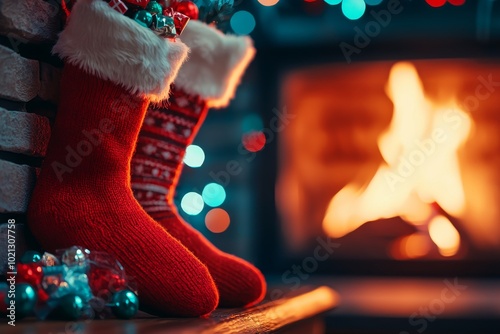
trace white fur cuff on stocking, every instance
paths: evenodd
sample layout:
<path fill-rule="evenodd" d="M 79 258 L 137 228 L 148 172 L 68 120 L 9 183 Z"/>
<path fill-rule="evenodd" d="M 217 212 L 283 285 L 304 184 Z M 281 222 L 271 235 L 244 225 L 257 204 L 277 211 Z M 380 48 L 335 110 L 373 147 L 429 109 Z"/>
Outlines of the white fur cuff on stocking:
<path fill-rule="evenodd" d="M 107 3 L 101 0 L 79 0 L 73 8 L 67 25 L 61 34 L 57 43 L 54 47 L 53 52 L 60 55 L 64 60 L 79 67 L 89 73 L 121 85 L 128 89 L 131 93 L 145 96 L 154 101 L 159 101 L 168 97 L 170 85 L 176 76 L 179 69 L 186 58 L 188 49 L 181 41 L 171 42 L 156 35 L 150 30 L 141 26 L 129 18 L 112 9 Z"/>
<path fill-rule="evenodd" d="M 248 37 L 225 35 L 216 29 L 201 22 L 191 20 L 184 30 L 180 38 L 190 49 L 189 59 L 181 68 L 174 84 L 190 94 L 199 95 L 207 101 L 209 107 L 223 107 L 227 105 L 234 94 L 244 72 L 255 54 L 252 40 Z"/>

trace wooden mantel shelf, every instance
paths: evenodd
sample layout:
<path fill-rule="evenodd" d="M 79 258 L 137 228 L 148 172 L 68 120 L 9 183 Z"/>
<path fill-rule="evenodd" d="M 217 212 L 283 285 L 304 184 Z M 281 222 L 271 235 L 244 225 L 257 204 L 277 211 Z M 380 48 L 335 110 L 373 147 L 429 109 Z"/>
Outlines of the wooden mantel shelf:
<path fill-rule="evenodd" d="M 314 289 L 308 289 L 289 297 L 262 303 L 250 309 L 226 309 L 216 310 L 209 318 L 181 319 L 146 317 L 140 317 L 129 320 L 118 320 L 114 319 L 90 321 L 74 324 L 63 321 L 43 321 L 27 320 L 17 321 L 15 327 L 2 324 L 0 328 L 0 333 L 28 333 L 33 334 L 68 333 L 68 326 L 72 326 L 78 334 L 116 334 L 120 333 L 135 334 L 185 333 L 228 334 L 235 333 L 267 333 L 274 332 L 288 326 L 316 316 L 333 308 L 338 305 L 339 298 L 336 292 L 328 287 L 322 286 Z"/>

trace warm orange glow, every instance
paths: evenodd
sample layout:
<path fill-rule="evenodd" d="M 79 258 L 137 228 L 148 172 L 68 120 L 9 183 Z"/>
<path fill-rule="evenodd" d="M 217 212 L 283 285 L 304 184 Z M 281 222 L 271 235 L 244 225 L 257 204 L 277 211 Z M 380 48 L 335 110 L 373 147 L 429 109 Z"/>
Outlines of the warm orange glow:
<path fill-rule="evenodd" d="M 296 322 L 300 320 L 309 318 L 323 312 L 329 311 L 340 303 L 340 296 L 333 290 L 325 285 L 308 292 L 302 293 L 295 296 L 286 296 L 274 301 L 263 303 L 250 309 L 244 309 L 240 312 L 233 313 L 226 318 L 217 319 L 216 324 L 198 332 L 203 333 L 261 333 L 265 327 L 265 332 L 273 332 L 277 331 L 286 325 Z"/>
<path fill-rule="evenodd" d="M 431 245 L 428 236 L 421 233 L 416 233 L 409 235 L 395 241 L 393 245 L 391 250 L 391 254 L 394 258 L 399 259 L 412 259 L 421 257 L 425 256 L 429 253 L 431 249 Z"/>
<path fill-rule="evenodd" d="M 471 119 L 458 105 L 454 100 L 435 102 L 426 95 L 423 85 L 414 66 L 407 62 L 399 62 L 392 67 L 386 89 L 387 94 L 393 102 L 394 111 L 391 123 L 385 132 L 380 136 L 378 144 L 384 161 L 369 183 L 362 187 L 354 183 L 348 184 L 335 195 L 330 202 L 323 221 L 323 227 L 327 234 L 334 237 L 341 237 L 353 231 L 368 221 L 399 216 L 415 225 L 426 225 L 434 214 L 430 204 L 436 202 L 447 212 L 455 216 L 461 216 L 465 207 L 465 199 L 458 160 L 457 152 L 468 136 L 471 126 Z M 432 238 L 443 254 L 451 254 L 447 249 L 458 249 L 459 241 L 453 233 L 458 234 L 450 222 L 451 229 L 440 226 L 440 232 L 452 233 L 453 247 L 441 239 Z M 408 257 L 417 257 L 425 251 L 414 235 L 404 240 L 405 249 L 403 253 Z"/>
<path fill-rule="evenodd" d="M 458 232 L 452 224 L 446 217 L 442 216 L 437 216 L 432 219 L 429 225 L 429 233 L 434 243 L 439 247 L 439 251 L 441 255 L 446 256 L 451 256 L 455 255 L 458 251 L 460 244 L 460 236 Z"/>
<path fill-rule="evenodd" d="M 230 218 L 228 212 L 220 208 L 216 208 L 211 210 L 207 214 L 205 218 L 205 222 L 207 229 L 214 233 L 221 233 L 225 231 L 229 227 L 230 223 Z"/>

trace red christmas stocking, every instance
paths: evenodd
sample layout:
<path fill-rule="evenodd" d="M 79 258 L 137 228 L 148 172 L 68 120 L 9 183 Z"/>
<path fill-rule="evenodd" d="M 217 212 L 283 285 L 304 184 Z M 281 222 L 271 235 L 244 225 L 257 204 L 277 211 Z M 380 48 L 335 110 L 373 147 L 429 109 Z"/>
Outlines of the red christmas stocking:
<path fill-rule="evenodd" d="M 187 48 L 182 42 L 169 42 L 110 8 L 106 2 L 99 0 L 79 0 L 74 7 L 67 26 L 53 50 L 66 61 L 61 82 L 61 99 L 48 150 L 29 207 L 28 220 L 31 230 L 42 246 L 50 251 L 77 245 L 93 250 L 104 251 L 117 258 L 137 283 L 141 308 L 158 315 L 199 316 L 212 312 L 218 302 L 218 292 L 207 268 L 186 248 L 169 234 L 146 213 L 135 199 L 130 187 L 130 162 L 140 128 L 150 99 L 158 100 L 167 98 L 170 84 L 187 54 Z"/>
<path fill-rule="evenodd" d="M 197 21 L 190 21 L 180 38 L 191 48 L 189 61 L 182 66 L 172 89 L 173 93 L 169 100 L 156 107 L 151 105 L 139 136 L 137 149 L 132 161 L 132 187 L 136 197 L 146 211 L 170 233 L 195 254 L 208 268 L 218 288 L 220 297 L 220 306 L 229 307 L 247 306 L 260 302 L 264 296 L 266 288 L 264 278 L 258 269 L 243 260 L 220 251 L 179 216 L 173 202 L 173 196 L 182 168 L 186 147 L 191 144 L 206 115 L 209 106 L 221 107 L 226 105 L 233 94 L 240 78 L 255 53 L 250 39 L 242 37 L 226 36 L 214 29 Z"/>

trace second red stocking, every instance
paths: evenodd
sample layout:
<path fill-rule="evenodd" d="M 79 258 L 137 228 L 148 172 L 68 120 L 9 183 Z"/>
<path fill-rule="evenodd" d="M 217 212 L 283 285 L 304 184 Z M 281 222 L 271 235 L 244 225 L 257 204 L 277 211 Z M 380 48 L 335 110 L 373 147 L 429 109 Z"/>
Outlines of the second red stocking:
<path fill-rule="evenodd" d="M 244 71 L 255 53 L 249 38 L 224 35 L 211 27 L 197 21 L 190 21 L 182 35 L 182 41 L 190 47 L 191 51 L 189 61 L 182 66 L 172 89 L 172 94 L 168 101 L 162 102 L 160 106 L 150 106 L 139 136 L 136 152 L 132 161 L 132 186 L 135 196 L 146 212 L 184 245 L 207 266 L 219 290 L 220 306 L 227 307 L 249 306 L 263 300 L 266 288 L 265 280 L 259 270 L 244 260 L 223 252 L 218 249 L 179 216 L 173 202 L 175 190 L 181 172 L 186 149 L 192 142 L 207 113 L 209 107 L 221 107 L 227 105 Z"/>

